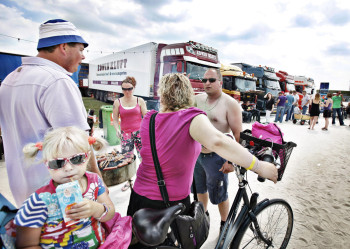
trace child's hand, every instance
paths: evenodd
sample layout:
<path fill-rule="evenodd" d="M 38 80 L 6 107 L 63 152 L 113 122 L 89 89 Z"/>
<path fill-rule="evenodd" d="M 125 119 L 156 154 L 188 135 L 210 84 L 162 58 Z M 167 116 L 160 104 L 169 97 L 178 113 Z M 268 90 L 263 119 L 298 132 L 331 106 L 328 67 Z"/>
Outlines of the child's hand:
<path fill-rule="evenodd" d="M 66 214 L 68 218 L 73 219 L 83 219 L 88 218 L 92 216 L 96 210 L 96 205 L 100 205 L 99 204 L 91 200 L 85 199 L 83 201 L 76 204 L 70 209 L 66 211 Z"/>

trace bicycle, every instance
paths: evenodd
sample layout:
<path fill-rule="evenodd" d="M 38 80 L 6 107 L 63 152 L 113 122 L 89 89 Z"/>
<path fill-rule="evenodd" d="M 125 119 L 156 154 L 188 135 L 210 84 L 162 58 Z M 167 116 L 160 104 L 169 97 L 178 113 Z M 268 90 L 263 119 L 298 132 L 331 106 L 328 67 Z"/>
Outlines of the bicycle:
<path fill-rule="evenodd" d="M 286 248 L 291 237 L 293 226 L 293 212 L 291 207 L 288 202 L 282 199 L 265 199 L 257 203 L 259 193 L 252 193 L 249 199 L 246 187 L 249 186 L 246 174 L 246 169 L 236 165 L 235 170 L 239 183 L 239 188 L 235 197 L 225 224 L 221 232 L 217 243 L 215 249 L 224 249 L 228 248 L 232 249 L 243 248 Z M 292 142 L 288 142 L 282 145 L 250 136 L 251 130 L 246 130 L 240 134 L 245 147 L 249 149 L 251 153 L 258 157 L 261 160 L 267 161 L 280 165 L 278 172 L 278 180 L 281 180 L 288 161 L 292 151 L 296 144 Z M 237 212 L 242 199 L 243 204 L 237 216 Z M 263 181 L 263 178 L 258 177 L 258 181 Z M 280 163 L 275 163 L 279 157 Z"/>
<path fill-rule="evenodd" d="M 249 201 L 246 189 L 248 182 L 246 177 L 246 169 L 236 165 L 235 171 L 239 181 L 239 188 L 229 213 L 228 218 L 223 228 L 215 249 L 238 248 L 250 248 L 252 247 L 240 246 L 247 241 L 256 243 L 254 248 L 259 247 L 266 248 L 273 247 L 276 243 L 275 238 L 276 234 L 271 234 L 271 232 L 277 232 L 277 230 L 270 231 L 277 226 L 282 218 L 286 223 L 283 237 L 280 248 L 286 248 L 292 232 L 293 224 L 293 212 L 291 207 L 285 200 L 279 199 L 265 199 L 257 204 L 258 193 L 253 193 Z M 141 209 L 133 215 L 133 230 L 135 235 L 140 242 L 146 246 L 159 249 L 174 249 L 183 248 L 180 241 L 177 241 L 173 231 L 168 232 L 171 224 L 174 220 L 184 210 L 185 206 L 181 203 L 163 210 L 145 209 Z M 254 142 L 254 147 L 249 143 L 251 153 L 256 155 L 261 160 L 267 160 L 273 163 L 276 158 L 280 157 L 280 167 L 278 171 L 278 180 L 281 180 L 286 166 L 293 148 L 297 146 L 294 142 L 289 142 L 282 145 L 252 137 L 248 129 L 241 133 L 241 138 L 245 141 Z M 239 205 L 243 198 L 244 203 L 236 219 L 235 220 Z M 159 245 L 169 238 L 172 242 L 172 245 Z M 278 219 L 272 220 L 273 216 L 278 210 L 280 211 Z M 272 210 L 267 214 L 267 220 L 262 217 L 268 210 Z M 259 181 L 264 181 L 260 177 Z"/>

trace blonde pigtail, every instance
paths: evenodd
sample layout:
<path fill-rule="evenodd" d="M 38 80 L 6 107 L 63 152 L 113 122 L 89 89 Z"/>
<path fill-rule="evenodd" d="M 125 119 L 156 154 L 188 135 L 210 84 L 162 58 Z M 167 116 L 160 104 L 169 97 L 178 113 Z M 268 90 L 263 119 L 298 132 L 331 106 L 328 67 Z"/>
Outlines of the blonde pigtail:
<path fill-rule="evenodd" d="M 26 159 L 34 159 L 38 153 L 40 149 L 40 147 L 36 145 L 38 144 L 32 143 L 28 143 L 30 144 L 25 145 L 23 149 L 23 152 Z"/>
<path fill-rule="evenodd" d="M 96 137 L 89 137 L 88 140 L 90 145 L 92 145 L 94 150 L 96 151 L 100 151 L 105 149 L 106 147 L 107 149 L 108 144 L 106 140 L 102 138 Z"/>

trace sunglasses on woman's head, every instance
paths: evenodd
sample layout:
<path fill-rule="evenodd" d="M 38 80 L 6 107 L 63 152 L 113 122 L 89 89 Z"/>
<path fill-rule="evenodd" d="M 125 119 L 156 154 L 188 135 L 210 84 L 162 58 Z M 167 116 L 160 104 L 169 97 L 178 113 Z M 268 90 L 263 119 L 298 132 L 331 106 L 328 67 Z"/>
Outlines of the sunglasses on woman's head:
<path fill-rule="evenodd" d="M 122 86 L 122 90 L 125 91 L 132 91 L 133 89 L 133 87 L 127 88 L 123 88 Z"/>
<path fill-rule="evenodd" d="M 200 80 L 204 83 L 205 83 L 209 80 L 210 83 L 213 83 L 218 79 L 214 78 L 210 78 L 206 79 L 208 78 L 204 78 Z"/>
<path fill-rule="evenodd" d="M 89 152 L 85 153 L 80 153 L 67 158 L 58 158 L 51 160 L 47 161 L 46 164 L 49 169 L 51 169 L 55 170 L 60 169 L 64 167 L 68 161 L 73 165 L 78 165 L 82 164 L 87 161 L 86 160 L 89 154 Z"/>

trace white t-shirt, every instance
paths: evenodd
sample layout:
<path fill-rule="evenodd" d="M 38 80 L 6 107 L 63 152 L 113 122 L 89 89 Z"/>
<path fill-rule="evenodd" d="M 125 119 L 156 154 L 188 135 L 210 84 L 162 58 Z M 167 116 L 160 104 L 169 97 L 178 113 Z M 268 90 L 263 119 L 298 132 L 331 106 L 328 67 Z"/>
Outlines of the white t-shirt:
<path fill-rule="evenodd" d="M 90 130 L 87 121 L 87 114 L 78 87 L 70 77 L 71 73 L 52 61 L 37 57 L 24 57 L 22 60 L 22 65 L 6 77 L 2 83 L 0 89 L 0 125 L 3 137 L 7 171 L 11 190 L 18 207 L 36 190 L 47 183 L 50 178 L 49 173 L 46 167 L 43 163 L 37 163 L 32 165 L 28 165 L 28 161 L 25 161 L 22 150 L 26 144 L 42 141 L 45 134 L 50 127 L 76 126 L 84 130 Z M 38 159 L 41 159 L 41 153 L 38 153 Z"/>

